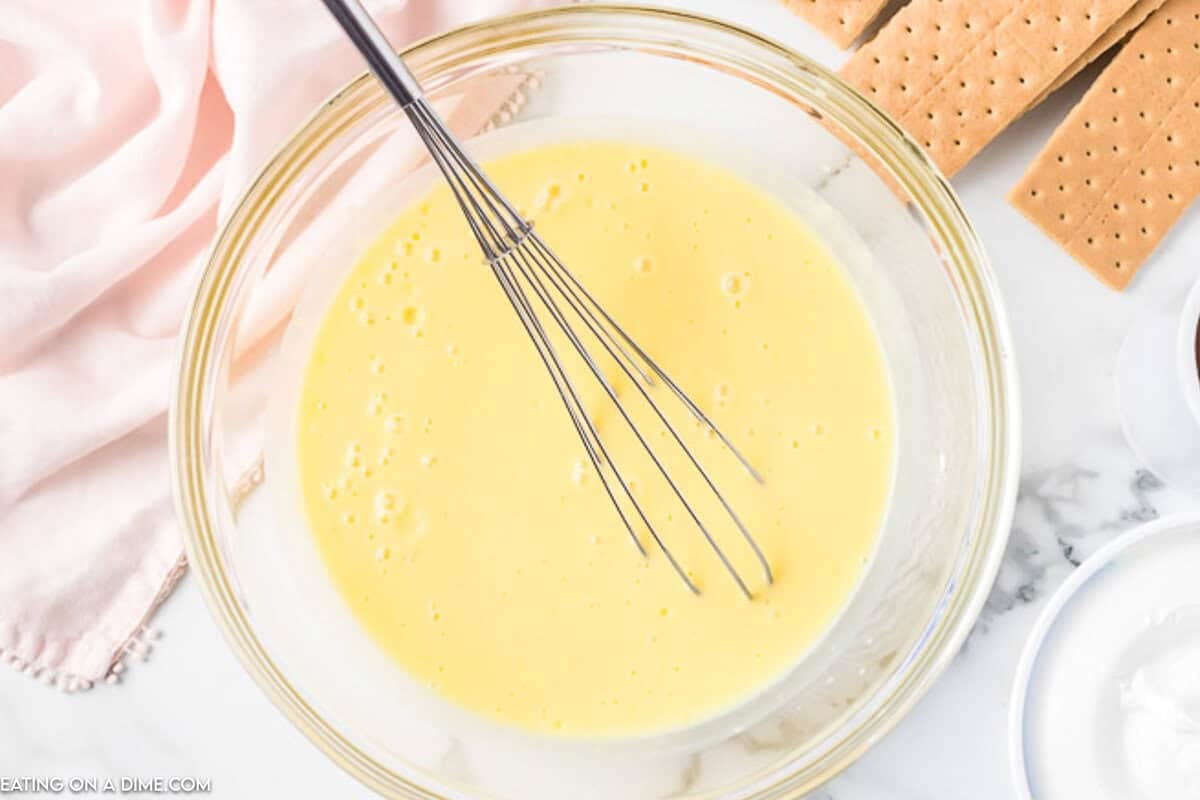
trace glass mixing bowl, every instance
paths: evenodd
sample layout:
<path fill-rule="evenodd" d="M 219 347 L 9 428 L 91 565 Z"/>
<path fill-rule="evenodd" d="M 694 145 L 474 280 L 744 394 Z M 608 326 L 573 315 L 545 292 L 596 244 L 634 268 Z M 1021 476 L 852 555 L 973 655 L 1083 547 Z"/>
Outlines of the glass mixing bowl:
<path fill-rule="evenodd" d="M 497 112 L 488 125 L 506 130 L 555 121 L 586 131 L 596 124 L 693 131 L 770 166 L 760 177 L 772 193 L 807 197 L 821 212 L 809 221 L 838 253 L 876 322 L 892 373 L 898 421 L 896 482 L 879 543 L 856 594 L 822 640 L 788 675 L 732 712 L 673 735 L 616 743 L 553 740 L 487 727 L 467 715 L 429 716 L 421 699 L 398 689 L 395 666 L 373 649 L 333 591 L 305 533 L 280 522 L 277 506 L 289 496 L 267 453 L 281 419 L 271 399 L 285 384 L 280 343 L 300 287 L 330 261 L 345 262 L 380 230 L 379 205 L 348 199 L 347 186 L 366 183 L 384 191 L 412 170 L 416 141 L 404 118 L 373 80 L 361 76 L 328 100 L 266 166 L 219 233 L 186 322 L 171 418 L 174 484 L 191 564 L 219 625 L 255 680 L 297 727 L 352 775 L 383 795 L 400 798 L 795 798 L 830 779 L 894 725 L 952 660 L 984 600 L 1003 552 L 1014 500 L 1018 458 L 1017 388 L 1008 330 L 984 253 L 952 191 L 913 142 L 871 104 L 819 65 L 758 35 L 701 17 L 644 8 L 580 5 L 493 20 L 429 39 L 404 53 L 430 95 L 460 126 L 487 96 Z M 498 104 L 518 91 L 526 101 Z"/>

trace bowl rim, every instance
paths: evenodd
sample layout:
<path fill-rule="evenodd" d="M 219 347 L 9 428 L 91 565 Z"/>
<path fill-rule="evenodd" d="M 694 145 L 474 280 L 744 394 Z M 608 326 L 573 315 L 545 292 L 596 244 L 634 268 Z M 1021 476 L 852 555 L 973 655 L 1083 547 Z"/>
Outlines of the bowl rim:
<path fill-rule="evenodd" d="M 977 379 L 984 384 L 991 431 L 984 431 L 980 458 L 986 465 L 975 530 L 965 539 L 951 578 L 944 587 L 938 614 L 930 618 L 900 673 L 889 678 L 867 708 L 855 715 L 847 735 L 831 745 L 806 776 L 785 765 L 775 766 L 746 797 L 763 800 L 799 797 L 835 777 L 890 731 L 921 699 L 959 651 L 987 598 L 1004 553 L 1016 501 L 1020 460 L 1019 384 L 1010 330 L 997 283 L 981 243 L 951 186 L 921 148 L 890 117 L 828 69 L 796 51 L 754 31 L 705 15 L 644 5 L 590 2 L 492 17 L 425 38 L 399 51 L 411 60 L 435 48 L 499 28 L 594 17 L 625 17 L 731 36 L 821 82 L 830 100 L 842 103 L 835 120 L 891 172 L 891 176 L 921 210 L 926 222 L 948 251 L 944 259 L 958 266 L 966 325 L 978 339 L 982 358 Z M 373 79 L 365 70 L 323 101 L 275 151 L 242 194 L 214 238 L 187 309 L 177 351 L 168 425 L 172 491 L 189 563 L 195 567 L 202 593 L 216 624 L 251 677 L 273 703 L 310 741 L 353 777 L 379 794 L 392 795 L 398 783 L 409 798 L 445 799 L 395 773 L 358 748 L 306 701 L 274 662 L 243 612 L 222 566 L 207 505 L 201 454 L 205 453 L 199 402 L 208 378 L 214 326 L 236 269 L 234 255 L 248 238 L 239 223 L 288 173 L 293 161 L 313 139 L 324 116 L 373 87 Z"/>

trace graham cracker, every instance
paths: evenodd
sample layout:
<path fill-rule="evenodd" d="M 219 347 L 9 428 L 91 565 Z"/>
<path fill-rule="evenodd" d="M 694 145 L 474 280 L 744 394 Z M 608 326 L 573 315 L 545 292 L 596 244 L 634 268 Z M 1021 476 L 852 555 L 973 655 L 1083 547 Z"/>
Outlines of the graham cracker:
<path fill-rule="evenodd" d="M 1133 35 L 1061 125 L 1010 195 L 1008 201 L 1111 288 L 1123 289 L 1187 207 L 1200 193 L 1200 0 L 1169 0 Z"/>
<path fill-rule="evenodd" d="M 1136 4 L 1134 0 L 914 0 L 892 17 L 875 38 L 859 49 L 841 70 L 843 76 L 894 117 L 923 146 L 946 175 L 952 175 L 1035 102 L 1053 83 Z"/>
<path fill-rule="evenodd" d="M 887 4 L 888 0 L 783 0 L 785 6 L 801 17 L 840 47 L 844 49 L 854 42 L 880 13 Z"/>
<path fill-rule="evenodd" d="M 1063 86 L 1087 66 L 1121 41 L 1139 26 L 1155 11 L 1162 6 L 1165 0 L 1137 0 L 1132 7 L 1077 59 L 1071 64 L 1041 96 L 1034 101 L 1034 107 L 1048 95 Z"/>

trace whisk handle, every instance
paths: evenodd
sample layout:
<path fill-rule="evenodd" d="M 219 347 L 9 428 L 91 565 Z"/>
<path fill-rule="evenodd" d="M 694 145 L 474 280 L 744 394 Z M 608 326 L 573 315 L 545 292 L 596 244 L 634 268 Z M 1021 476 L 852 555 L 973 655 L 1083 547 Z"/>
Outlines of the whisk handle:
<path fill-rule="evenodd" d="M 423 97 L 423 92 L 415 77 L 397 54 L 370 15 L 358 0 L 321 0 L 367 62 L 371 70 L 403 109 Z"/>

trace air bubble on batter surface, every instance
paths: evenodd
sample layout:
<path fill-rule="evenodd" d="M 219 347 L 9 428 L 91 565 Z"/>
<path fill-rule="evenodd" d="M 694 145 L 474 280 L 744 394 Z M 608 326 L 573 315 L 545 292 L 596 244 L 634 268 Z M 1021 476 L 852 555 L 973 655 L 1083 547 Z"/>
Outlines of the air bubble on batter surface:
<path fill-rule="evenodd" d="M 418 306 L 405 306 L 401 312 L 401 319 L 405 325 L 412 326 L 416 326 L 425 320 L 426 316 L 424 309 Z"/>
<path fill-rule="evenodd" d="M 732 387 L 727 383 L 722 382 L 714 386 L 713 393 L 714 402 L 719 407 L 724 407 L 732 400 L 734 392 Z"/>
<path fill-rule="evenodd" d="M 577 485 L 581 485 L 586 482 L 589 469 L 589 464 L 584 457 L 579 457 L 573 462 L 570 473 L 572 482 Z"/>
<path fill-rule="evenodd" d="M 557 182 L 552 182 L 545 187 L 539 192 L 535 201 L 535 205 L 538 210 L 544 213 L 551 213 L 557 210 L 565 200 L 565 194 L 562 185 Z"/>
<path fill-rule="evenodd" d="M 374 393 L 368 400 L 366 408 L 368 416 L 380 416 L 383 412 L 386 401 L 386 395 L 382 393 Z"/>
<path fill-rule="evenodd" d="M 749 278 L 745 273 L 729 272 L 722 276 L 720 284 L 722 292 L 731 298 L 737 299 L 743 297 L 749 289 Z"/>
<path fill-rule="evenodd" d="M 387 489 L 383 489 L 376 493 L 375 500 L 375 505 L 378 510 L 385 511 L 390 511 L 398 514 L 403 512 L 406 507 L 405 501 L 394 491 Z"/>

